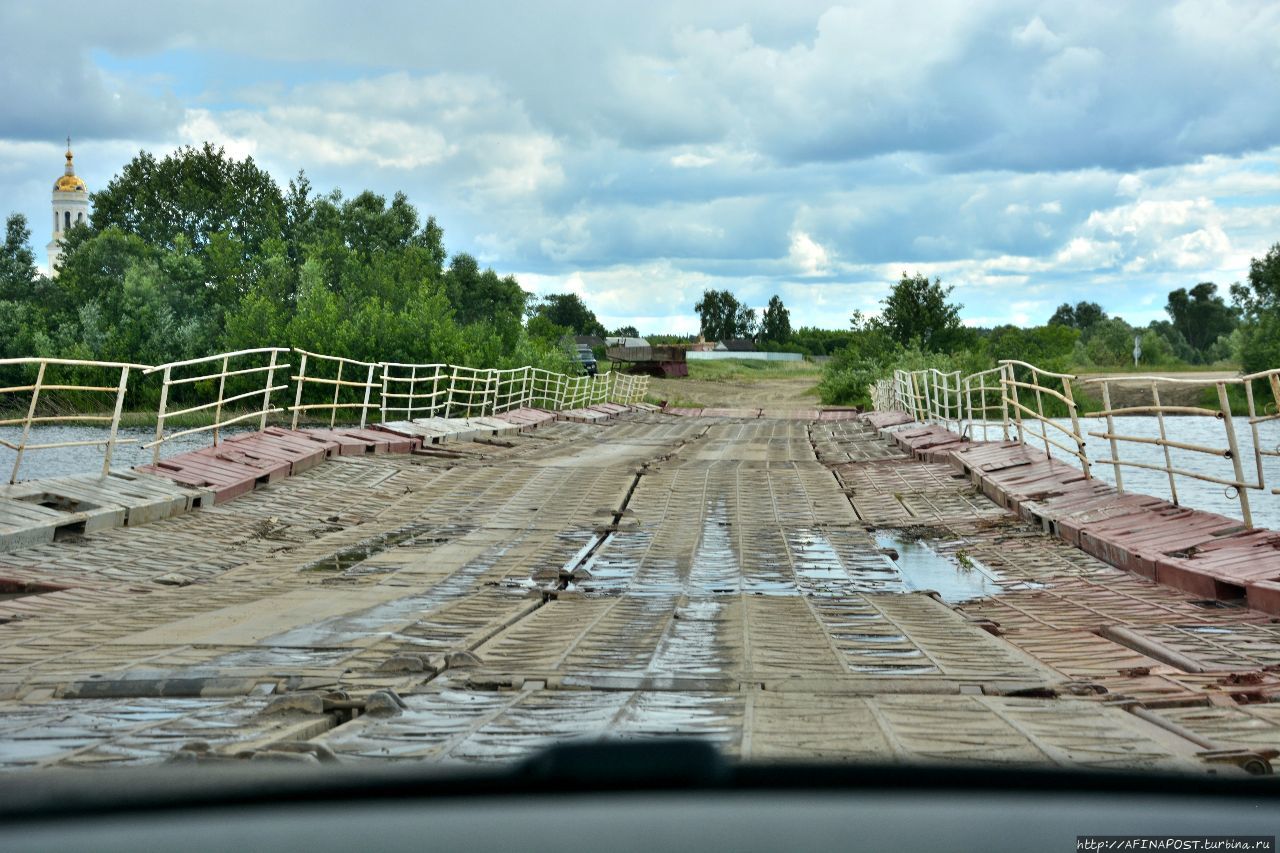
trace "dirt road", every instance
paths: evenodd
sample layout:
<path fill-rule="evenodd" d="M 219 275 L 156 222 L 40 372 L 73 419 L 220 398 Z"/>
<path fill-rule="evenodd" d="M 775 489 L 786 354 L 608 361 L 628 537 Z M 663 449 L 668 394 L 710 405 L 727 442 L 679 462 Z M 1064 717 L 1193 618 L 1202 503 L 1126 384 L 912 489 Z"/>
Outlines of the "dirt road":
<path fill-rule="evenodd" d="M 1162 405 L 1198 406 L 1207 384 L 1219 379 L 1233 378 L 1239 374 L 1233 371 L 1181 371 L 1169 372 L 1153 370 L 1149 373 L 1135 374 L 1104 372 L 1078 374 L 1081 384 L 1086 392 L 1095 398 L 1101 395 L 1100 387 L 1095 384 L 1087 384 L 1087 380 L 1106 378 L 1113 380 L 1110 384 L 1110 395 L 1113 406 L 1149 405 L 1152 401 L 1150 377 L 1161 377 L 1157 383 Z"/>
<path fill-rule="evenodd" d="M 650 385 L 649 395 L 675 402 L 695 403 L 707 407 L 810 407 L 818 404 L 816 377 L 810 376 L 793 377 L 741 382 L 702 380 L 692 378 L 672 379 L 652 379 Z"/>

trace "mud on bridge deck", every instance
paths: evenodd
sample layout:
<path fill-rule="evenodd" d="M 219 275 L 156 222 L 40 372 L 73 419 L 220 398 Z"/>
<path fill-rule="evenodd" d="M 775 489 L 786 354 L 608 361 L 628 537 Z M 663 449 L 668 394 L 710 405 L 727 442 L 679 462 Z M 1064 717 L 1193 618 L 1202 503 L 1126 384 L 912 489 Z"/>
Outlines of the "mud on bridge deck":
<path fill-rule="evenodd" d="M 1203 600 L 1109 566 L 998 509 L 947 464 L 912 461 L 864 421 L 683 416 L 639 412 L 605 423 L 558 422 L 496 441 L 451 443 L 448 454 L 342 456 L 223 504 L 136 528 L 117 528 L 0 555 L 7 592 L 0 604 L 0 764 L 6 768 L 246 759 L 477 762 L 512 760 L 558 738 L 690 735 L 711 739 L 732 756 L 1031 763 L 1232 773 L 1263 770 L 1280 741 L 1280 628 L 1266 614 Z"/>

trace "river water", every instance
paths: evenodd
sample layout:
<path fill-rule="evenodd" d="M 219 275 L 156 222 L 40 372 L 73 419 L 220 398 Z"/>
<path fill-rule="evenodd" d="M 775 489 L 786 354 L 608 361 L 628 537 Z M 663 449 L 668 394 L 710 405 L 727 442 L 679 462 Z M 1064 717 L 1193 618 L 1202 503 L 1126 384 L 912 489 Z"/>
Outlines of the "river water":
<path fill-rule="evenodd" d="M 104 444 L 74 447 L 28 450 L 24 453 L 17 480 L 31 480 L 70 475 L 101 473 L 104 456 Z M 118 432 L 118 441 L 133 439 L 133 443 L 117 444 L 113 453 L 112 468 L 119 469 L 152 463 L 154 450 L 142 448 L 142 444 L 154 440 L 154 428 L 122 428 Z M 29 444 L 46 444 L 76 441 L 105 440 L 107 433 L 105 429 L 89 426 L 59 425 L 53 426 L 33 427 L 28 440 Z M 209 447 L 212 443 L 212 432 L 199 432 L 173 439 L 161 446 L 161 459 L 194 450 Z M 8 482 L 13 470 L 16 454 L 9 448 L 0 445 L 0 484 Z M 17 444 L 21 437 L 21 427 L 0 427 L 0 439 Z M 222 437 L 244 432 L 248 428 L 241 427 L 221 430 Z"/>
<path fill-rule="evenodd" d="M 102 445 L 27 451 L 18 478 L 24 480 L 98 472 L 102 466 Z M 1175 478 L 1180 504 L 1237 518 L 1241 516 L 1239 503 L 1226 487 L 1187 477 Z M 1167 436 L 1170 440 L 1225 449 L 1227 445 L 1222 421 L 1208 417 L 1179 416 L 1165 418 Z M 1269 489 L 1248 491 L 1255 526 L 1280 530 L 1280 495 L 1271 494 L 1270 489 L 1280 486 L 1280 456 L 1263 456 L 1263 465 Z M 1230 459 L 1171 448 L 1172 466 L 1228 480 L 1235 479 Z M 117 446 L 112 467 L 128 467 L 150 463 L 153 453 L 140 445 L 155 438 L 153 429 L 121 428 L 119 437 L 137 442 Z M 1168 499 L 1171 495 L 1166 473 L 1124 466 L 1122 475 L 1126 491 L 1148 494 Z M 37 443 L 102 439 L 106 432 L 98 428 L 77 426 L 34 427 L 30 441 Z M 1150 438 L 1159 436 L 1157 420 L 1152 415 L 1115 418 L 1117 433 Z M 1163 465 L 1165 456 L 1161 447 L 1122 441 L 1119 454 L 1123 460 Z M 1257 479 L 1251 432 L 1242 417 L 1235 421 L 1246 481 Z M 162 458 L 211 445 L 211 433 L 205 432 L 182 437 L 162 445 Z M 1262 447 L 1273 452 L 1280 451 L 1280 422 L 1274 421 L 1258 425 Z M 1091 461 L 1109 457 L 1110 451 L 1107 440 L 1086 435 L 1087 451 Z M 9 480 L 14 460 L 14 451 L 0 446 L 0 484 Z M 1093 475 L 1114 484 L 1114 468 L 1110 465 L 1094 464 Z M 1105 421 L 1086 417 L 1081 423 L 1085 432 L 1105 432 Z M 15 443 L 20 437 L 20 429 L 0 426 L 0 437 Z M 988 435 L 993 440 L 1000 438 L 999 424 L 994 424 Z M 1065 434 L 1051 429 L 1049 434 L 1058 441 L 1066 438 Z M 1028 421 L 1028 444 L 1037 445 Z M 247 431 L 243 429 L 224 430 L 224 435 Z M 983 438 L 980 426 L 974 437 Z M 1055 456 L 1071 459 L 1055 450 Z"/>
<path fill-rule="evenodd" d="M 1240 502 L 1229 487 L 1184 476 L 1174 476 L 1179 504 L 1236 518 L 1241 518 Z M 1228 443 L 1223 422 L 1217 418 L 1193 416 L 1165 416 L 1165 429 L 1168 440 L 1226 450 Z M 1271 494 L 1271 490 L 1280 486 L 1280 456 L 1262 456 L 1262 465 L 1268 489 L 1247 489 L 1254 526 L 1280 530 L 1280 495 Z M 1223 456 L 1169 448 L 1172 467 L 1226 480 L 1235 480 L 1233 462 Z M 1109 464 L 1099 464 L 1096 460 L 1112 458 L 1108 440 L 1088 433 L 1106 433 L 1105 419 L 1081 418 L 1081 424 L 1094 477 L 1115 485 L 1115 468 Z M 1125 491 L 1172 499 L 1168 475 L 1164 472 L 1122 465 L 1121 472 Z M 1258 474 L 1252 433 L 1244 416 L 1234 419 L 1245 482 L 1257 482 Z M 1165 466 L 1164 449 L 1157 445 L 1117 441 L 1121 461 Z M 1158 419 L 1154 416 L 1128 416 L 1114 418 L 1116 434 L 1146 438 L 1159 438 Z M 1280 421 L 1258 424 L 1260 444 L 1265 451 L 1280 453 Z M 1027 421 L 1024 425 L 1029 446 L 1039 446 L 1039 428 Z M 1049 428 L 1050 438 L 1061 443 L 1070 443 L 1066 433 Z M 1076 464 L 1074 458 L 1054 448 L 1054 456 Z M 1000 438 L 997 423 L 989 434 L 992 439 Z M 1069 419 L 1056 422 L 1069 429 Z"/>

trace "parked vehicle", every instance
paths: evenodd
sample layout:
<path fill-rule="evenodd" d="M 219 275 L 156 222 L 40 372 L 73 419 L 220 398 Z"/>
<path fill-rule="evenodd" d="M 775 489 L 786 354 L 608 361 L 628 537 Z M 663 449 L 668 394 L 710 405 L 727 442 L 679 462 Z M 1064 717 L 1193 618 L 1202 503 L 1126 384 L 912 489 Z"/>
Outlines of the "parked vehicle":
<path fill-rule="evenodd" d="M 598 364 L 591 347 L 585 344 L 575 344 L 576 349 L 574 355 L 574 359 L 581 367 L 584 373 L 589 376 L 595 376 L 598 372 Z"/>

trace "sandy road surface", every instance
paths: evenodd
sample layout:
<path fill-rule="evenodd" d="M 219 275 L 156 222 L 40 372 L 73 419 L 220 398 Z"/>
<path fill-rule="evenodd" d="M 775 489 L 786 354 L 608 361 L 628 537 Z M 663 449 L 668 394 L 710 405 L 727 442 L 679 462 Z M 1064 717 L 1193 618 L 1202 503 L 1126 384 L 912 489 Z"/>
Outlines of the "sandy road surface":
<path fill-rule="evenodd" d="M 1141 377 L 1161 377 L 1157 384 L 1162 404 L 1171 405 L 1193 406 L 1199 404 L 1201 396 L 1208 383 L 1216 380 L 1236 377 L 1240 374 L 1235 371 L 1162 371 L 1154 369 L 1146 373 L 1117 373 L 1111 372 L 1083 373 L 1077 374 L 1086 393 L 1098 399 L 1101 393 L 1098 385 L 1088 383 L 1088 380 L 1107 378 L 1113 380 L 1110 384 L 1110 393 L 1113 406 L 1149 405 L 1151 401 L 1150 380 Z"/>
<path fill-rule="evenodd" d="M 702 380 L 694 378 L 666 379 L 651 379 L 648 395 L 673 402 L 681 401 L 699 404 L 706 407 L 752 407 L 795 408 L 817 406 L 819 401 L 816 388 L 817 376 L 796 376 L 795 377 L 763 379 L 739 382 L 720 380 Z"/>

